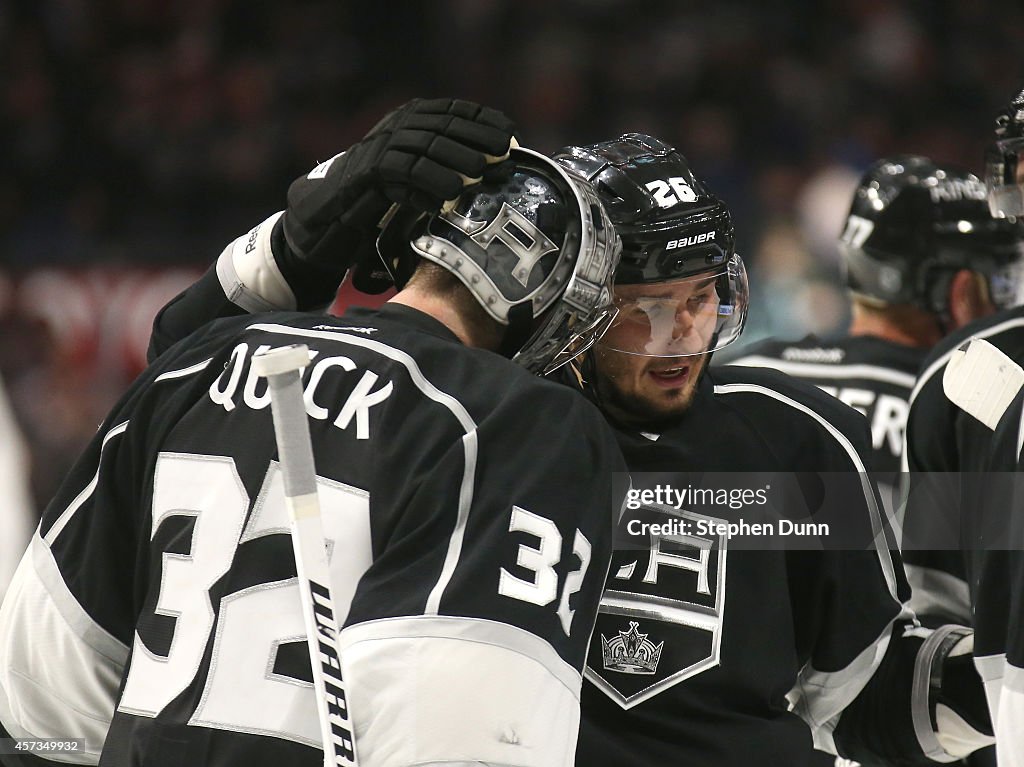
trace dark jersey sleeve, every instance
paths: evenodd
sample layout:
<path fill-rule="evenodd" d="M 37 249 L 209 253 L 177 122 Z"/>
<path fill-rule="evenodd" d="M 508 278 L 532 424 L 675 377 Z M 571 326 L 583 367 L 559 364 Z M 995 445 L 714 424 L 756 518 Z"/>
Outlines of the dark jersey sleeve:
<path fill-rule="evenodd" d="M 226 294 L 217 273 L 216 263 L 208 269 L 199 280 L 174 298 L 160 310 L 155 317 L 147 353 L 148 362 L 152 362 L 174 344 L 190 335 L 207 323 L 219 318 L 246 315 L 246 310 L 231 301 Z"/>
<path fill-rule="evenodd" d="M 911 613 L 902 605 L 910 596 L 895 539 L 870 472 L 871 441 L 866 420 L 834 401 L 815 403 L 815 411 L 823 422 L 823 460 L 830 471 L 823 475 L 826 483 L 847 498 L 841 507 L 861 521 L 861 535 L 852 527 L 848 528 L 849 542 L 837 539 L 823 552 L 795 551 L 788 554 L 797 648 L 808 658 L 789 697 L 796 711 L 811 724 L 817 746 L 857 759 L 868 755 L 859 739 L 844 739 L 840 737 L 856 713 L 863 690 L 871 688 L 890 643 L 892 634 L 908 622 Z M 853 543 L 865 537 L 871 541 L 866 548 Z"/>
<path fill-rule="evenodd" d="M 1024 549 L 1024 462 L 1021 458 L 1021 431 L 1024 421 L 1024 391 L 1021 391 L 1005 412 L 993 435 L 985 473 L 986 482 L 964 526 L 965 546 L 976 632 L 974 649 L 975 663 L 984 684 L 994 731 L 999 764 L 1018 764 L 1024 749 L 1024 661 Z"/>
<path fill-rule="evenodd" d="M 281 221 L 282 213 L 278 212 L 227 245 L 216 261 L 198 281 L 174 298 L 159 311 L 154 321 L 147 355 L 150 363 L 175 343 L 215 319 L 276 311 L 323 311 L 337 291 L 338 275 L 332 270 L 304 264 L 302 269 L 291 268 L 287 274 L 283 273 L 273 253 L 286 247 Z"/>
<path fill-rule="evenodd" d="M 895 626 L 904 624 L 910 616 L 903 603 L 910 596 L 899 552 L 870 471 L 872 450 L 868 421 L 863 416 L 815 386 L 768 369 L 725 366 L 714 371 L 716 398 L 742 412 L 771 460 L 796 478 L 804 503 L 817 519 L 827 519 L 833 523 L 820 551 L 793 549 L 785 552 L 794 645 L 800 666 L 794 687 L 787 696 L 791 707 L 811 728 L 817 748 L 828 751 L 852 751 L 832 738 L 862 689 L 868 684 L 885 654 Z M 799 440 L 779 440 L 779 434 L 800 435 Z"/>
<path fill-rule="evenodd" d="M 989 452 L 991 430 L 949 402 L 943 391 L 942 378 L 952 353 L 970 337 L 984 338 L 1015 360 L 1024 359 L 1024 307 L 1017 307 L 972 323 L 949 335 L 934 348 L 923 364 L 911 397 L 904 454 L 905 485 L 904 542 L 904 556 L 913 592 L 911 606 L 924 622 L 933 624 L 951 620 L 970 625 L 972 621 L 969 587 L 964 557 L 959 550 L 960 530 L 965 518 L 961 512 L 977 493 L 976 481 L 984 481 L 984 461 Z"/>
<path fill-rule="evenodd" d="M 963 558 L 959 551 L 960 501 L 965 491 L 960 442 L 978 442 L 987 438 L 982 425 L 963 415 L 945 396 L 942 389 L 942 377 L 952 349 L 928 357 L 911 398 L 904 454 L 904 469 L 903 553 L 913 591 L 911 606 L 923 621 L 932 625 L 952 620 L 967 624 L 972 620 Z"/>

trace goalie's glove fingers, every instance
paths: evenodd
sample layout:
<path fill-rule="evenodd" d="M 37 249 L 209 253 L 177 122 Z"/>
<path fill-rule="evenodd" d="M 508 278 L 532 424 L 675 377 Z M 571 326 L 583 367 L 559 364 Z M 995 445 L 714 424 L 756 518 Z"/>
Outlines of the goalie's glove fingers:
<path fill-rule="evenodd" d="M 453 99 L 449 113 L 457 118 L 470 121 L 482 126 L 488 126 L 510 136 L 515 132 L 516 127 L 514 122 L 499 110 L 468 101 Z"/>
<path fill-rule="evenodd" d="M 498 127 L 454 117 L 444 132 L 444 136 L 477 149 L 488 155 L 497 156 L 507 156 L 515 131 L 515 126 L 508 120 L 508 127 Z"/>
<path fill-rule="evenodd" d="M 404 130 L 395 134 L 394 139 L 389 145 L 388 152 L 397 151 L 428 158 L 440 165 L 462 175 L 472 178 L 479 178 L 487 165 L 486 154 L 467 147 L 446 137 L 434 135 L 427 132 L 408 130 Z"/>
<path fill-rule="evenodd" d="M 487 125 L 512 133 L 515 127 L 513 121 L 500 111 L 471 101 L 460 99 L 413 99 L 405 105 L 411 113 L 430 114 L 446 114 Z"/>
<path fill-rule="evenodd" d="M 463 118 L 444 115 L 431 115 L 415 114 L 393 127 L 393 135 L 408 130 L 422 131 L 447 138 L 486 155 L 502 155 L 507 153 L 514 134 L 514 126 L 510 125 L 507 129 L 474 122 Z"/>
<path fill-rule="evenodd" d="M 402 204 L 416 204 L 416 209 L 430 213 L 437 212 L 444 201 L 458 196 L 464 189 L 464 177 L 459 173 L 428 158 L 392 151 L 382 157 L 379 169 L 381 185 L 386 196 L 393 201 Z"/>

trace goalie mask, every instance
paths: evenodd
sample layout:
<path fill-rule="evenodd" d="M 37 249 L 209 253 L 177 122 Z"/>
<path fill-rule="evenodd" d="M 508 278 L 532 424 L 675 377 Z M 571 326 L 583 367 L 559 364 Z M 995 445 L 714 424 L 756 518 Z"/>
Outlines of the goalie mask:
<path fill-rule="evenodd" d="M 998 217 L 1024 217 L 1024 90 L 997 115 L 995 133 L 996 141 L 987 149 L 985 157 L 985 177 L 991 214 Z"/>
<path fill-rule="evenodd" d="M 848 288 L 855 294 L 885 304 L 909 304 L 946 318 L 948 311 L 948 288 L 957 270 L 969 270 L 985 275 L 993 304 L 999 309 L 1015 305 L 1020 280 L 1022 227 L 1013 219 L 993 218 L 988 206 L 985 186 L 973 173 L 919 156 L 898 156 L 877 161 L 865 172 L 855 193 L 845 229 L 839 241 Z"/>
<path fill-rule="evenodd" d="M 411 245 L 412 254 L 439 265 L 456 275 L 492 319 L 507 327 L 501 352 L 533 372 L 547 374 L 584 351 L 605 332 L 614 316 L 612 281 L 620 252 L 620 239 L 592 187 L 568 173 L 548 158 L 528 149 L 512 148 L 509 162 L 487 173 L 482 182 L 460 197 L 453 208 L 411 224 L 389 223 L 378 244 L 380 253 L 393 252 L 386 236 L 391 228 Z"/>
<path fill-rule="evenodd" d="M 675 357 L 708 353 L 724 347 L 738 338 L 745 324 L 749 298 L 747 274 L 742 259 L 734 252 L 734 232 L 728 208 L 695 176 L 686 159 L 671 146 L 644 134 L 626 134 L 618 140 L 560 150 L 555 159 L 594 184 L 623 241 L 623 254 L 615 277 L 617 317 L 614 343 L 606 336 L 601 347 L 640 356 Z"/>

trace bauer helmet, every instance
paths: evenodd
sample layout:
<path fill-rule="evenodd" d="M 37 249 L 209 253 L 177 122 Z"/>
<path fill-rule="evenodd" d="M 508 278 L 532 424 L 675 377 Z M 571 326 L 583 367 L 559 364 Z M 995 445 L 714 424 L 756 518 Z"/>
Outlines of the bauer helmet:
<path fill-rule="evenodd" d="M 632 331 L 617 334 L 617 346 L 602 345 L 620 352 L 645 356 L 674 357 L 712 352 L 733 342 L 744 328 L 749 300 L 749 288 L 745 266 L 734 248 L 734 231 L 729 209 L 695 176 L 685 157 L 669 145 L 648 135 L 632 133 L 613 141 L 565 148 L 554 155 L 558 162 L 593 183 L 623 242 L 623 252 L 616 275 L 616 286 L 649 286 L 647 291 L 628 290 L 629 298 L 619 297 L 616 302 L 619 313 L 615 321 Z"/>

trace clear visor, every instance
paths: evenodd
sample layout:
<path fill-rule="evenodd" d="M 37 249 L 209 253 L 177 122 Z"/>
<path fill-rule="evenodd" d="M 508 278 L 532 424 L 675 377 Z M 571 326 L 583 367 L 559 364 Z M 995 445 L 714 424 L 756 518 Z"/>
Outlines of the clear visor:
<path fill-rule="evenodd" d="M 749 288 L 746 269 L 741 258 L 734 254 L 723 269 L 667 282 L 616 286 L 615 302 L 619 313 L 600 342 L 601 348 L 628 354 L 656 357 L 690 356 L 715 351 L 733 342 L 743 332 L 749 300 Z"/>
<path fill-rule="evenodd" d="M 992 215 L 996 217 L 1019 217 L 1024 215 L 1024 138 L 1013 138 L 996 142 L 985 153 L 985 179 L 988 192 L 988 200 Z"/>

